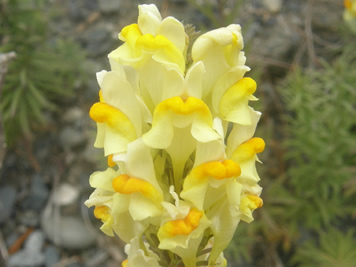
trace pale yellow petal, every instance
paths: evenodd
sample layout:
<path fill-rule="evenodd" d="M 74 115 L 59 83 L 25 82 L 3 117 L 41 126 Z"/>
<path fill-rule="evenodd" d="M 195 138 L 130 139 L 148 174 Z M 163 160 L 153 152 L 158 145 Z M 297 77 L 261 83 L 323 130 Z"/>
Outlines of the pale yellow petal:
<path fill-rule="evenodd" d="M 103 77 L 102 82 L 102 91 L 103 97 L 106 103 L 118 109 L 125 114 L 127 118 L 131 121 L 135 128 L 138 136 L 140 136 L 142 131 L 142 121 L 140 108 L 137 101 L 134 91 L 131 85 L 127 80 L 123 69 L 122 72 L 114 71 L 109 72 Z"/>
<path fill-rule="evenodd" d="M 161 15 L 157 7 L 153 4 L 144 4 L 138 6 L 139 12 L 138 21 L 138 25 L 140 29 L 143 34 L 149 34 L 156 35 L 157 32 L 160 25 L 162 21 Z"/>
<path fill-rule="evenodd" d="M 158 35 L 162 35 L 166 37 L 169 40 L 184 54 L 186 47 L 186 40 L 187 38 L 184 27 L 181 22 L 180 22 L 176 19 L 172 17 L 166 17 L 162 22 L 157 32 Z"/>
<path fill-rule="evenodd" d="M 228 158 L 230 158 L 232 154 L 237 148 L 238 146 L 252 138 L 255 132 L 257 125 L 258 121 L 259 121 L 261 116 L 261 112 L 256 111 L 250 107 L 249 109 L 251 120 L 251 124 L 249 125 L 234 124 L 231 132 L 228 137 L 227 142 L 227 146 L 226 153 Z"/>
<path fill-rule="evenodd" d="M 212 223 L 210 227 L 214 235 L 214 243 L 209 259 L 209 264 L 213 264 L 213 263 L 218 257 L 223 250 L 228 246 L 231 241 L 233 237 L 240 220 L 239 216 L 234 212 L 232 212 L 231 208 L 226 198 L 220 203 L 215 205 L 207 211 L 207 216 Z"/>
<path fill-rule="evenodd" d="M 223 119 L 232 122 L 244 125 L 250 125 L 251 123 L 250 110 L 248 104 L 248 100 L 257 100 L 251 96 L 256 91 L 256 83 L 253 79 L 249 78 L 243 78 L 228 89 L 224 94 L 219 104 L 219 111 Z"/>
<path fill-rule="evenodd" d="M 115 170 L 111 168 L 107 168 L 106 171 L 102 171 L 102 172 L 99 171 L 95 172 L 90 176 L 89 181 L 91 187 L 95 188 L 99 188 L 104 189 L 108 191 L 114 192 L 112 185 L 112 179 L 116 177 L 119 174 Z"/>
<path fill-rule="evenodd" d="M 205 73 L 205 69 L 204 64 L 200 61 L 196 63 L 189 69 L 189 70 L 186 75 L 185 84 L 186 90 L 186 94 L 192 97 L 196 98 L 201 99 L 202 95 L 203 87 L 202 89 L 203 74 Z"/>

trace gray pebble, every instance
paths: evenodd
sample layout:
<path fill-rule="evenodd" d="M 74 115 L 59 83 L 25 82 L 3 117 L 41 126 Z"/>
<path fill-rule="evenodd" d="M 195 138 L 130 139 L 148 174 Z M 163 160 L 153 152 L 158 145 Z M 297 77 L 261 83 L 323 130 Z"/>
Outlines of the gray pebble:
<path fill-rule="evenodd" d="M 74 148 L 79 146 L 85 142 L 85 139 L 80 131 L 72 128 L 73 127 L 66 127 L 61 131 L 60 136 L 60 141 L 64 148 Z"/>
<path fill-rule="evenodd" d="M 86 33 L 84 37 L 86 40 L 87 46 L 86 48 L 89 55 L 93 57 L 104 55 L 110 52 L 113 48 L 114 43 L 115 43 L 108 25 L 101 23 L 103 24 L 99 24 L 94 28 L 89 29 Z"/>
<path fill-rule="evenodd" d="M 30 192 L 28 197 L 25 202 L 24 200 L 22 203 L 22 207 L 25 209 L 29 209 L 37 211 L 41 211 L 47 202 L 49 194 L 49 190 L 43 181 L 43 180 L 41 176 L 42 175 L 36 174 L 32 177 L 30 188 Z"/>
<path fill-rule="evenodd" d="M 32 232 L 26 241 L 24 245 L 24 249 L 30 251 L 34 252 L 33 253 L 41 251 L 44 243 L 44 235 L 42 231 L 38 230 Z"/>
<path fill-rule="evenodd" d="M 77 200 L 79 196 L 80 193 L 78 188 L 68 183 L 62 183 L 56 188 L 55 189 L 53 197 L 54 204 L 61 206 L 74 204 Z"/>
<path fill-rule="evenodd" d="M 84 111 L 81 108 L 77 107 L 73 107 L 69 109 L 63 114 L 62 119 L 65 123 L 75 123 L 77 121 L 82 119 L 84 115 Z"/>
<path fill-rule="evenodd" d="M 44 252 L 45 258 L 45 266 L 48 267 L 52 266 L 60 261 L 60 253 L 56 247 L 52 245 L 51 245 L 47 247 Z"/>
<path fill-rule="evenodd" d="M 0 188 L 0 223 L 2 223 L 6 221 L 10 216 L 12 212 L 15 203 L 16 195 L 16 191 L 15 187 L 11 186 L 5 186 L 2 188 Z"/>
<path fill-rule="evenodd" d="M 48 238 L 54 243 L 58 246 L 67 249 L 84 249 L 94 244 L 96 239 L 93 233 L 87 229 L 84 222 L 81 218 L 77 217 L 65 216 L 60 216 L 59 218 L 55 218 L 51 215 L 47 216 L 45 213 L 42 217 L 42 226 Z"/>
<path fill-rule="evenodd" d="M 280 11 L 282 7 L 283 1 L 281 0 L 263 0 L 262 2 L 264 6 L 268 9 L 268 11 L 275 13 Z"/>
<path fill-rule="evenodd" d="M 39 224 L 39 213 L 41 212 L 29 209 L 22 212 L 19 215 L 19 219 L 22 224 L 29 227 L 37 227 Z"/>
<path fill-rule="evenodd" d="M 45 257 L 42 249 L 44 241 L 44 234 L 39 230 L 35 230 L 37 231 L 32 232 L 26 241 L 24 245 L 24 249 L 22 249 L 10 256 L 8 263 L 9 267 L 32 267 L 43 266 Z"/>
<path fill-rule="evenodd" d="M 114 13 L 119 11 L 121 4 L 121 0 L 99 0 L 99 9 L 104 13 Z"/>

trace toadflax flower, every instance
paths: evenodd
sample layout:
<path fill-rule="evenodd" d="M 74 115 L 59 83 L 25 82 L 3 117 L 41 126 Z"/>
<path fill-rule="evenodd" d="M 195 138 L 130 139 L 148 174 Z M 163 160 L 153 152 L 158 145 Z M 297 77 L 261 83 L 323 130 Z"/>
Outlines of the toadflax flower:
<path fill-rule="evenodd" d="M 243 50 L 243 39 L 240 26 L 235 24 L 208 32 L 198 37 L 193 44 L 183 24 L 173 17 L 162 18 L 155 5 L 139 5 L 138 22 L 124 27 L 118 37 L 124 43 L 109 54 L 110 70 L 98 72 L 97 78 L 100 88 L 98 101 L 90 108 L 90 117 L 97 123 L 97 134 L 94 146 L 103 149 L 109 166 L 106 170 L 93 173 L 89 183 L 95 189 L 85 204 L 89 207 L 94 207 L 94 216 L 102 222 L 101 231 L 110 236 L 116 235 L 127 243 L 125 250 L 128 256 L 122 266 L 227 266 L 223 252 L 230 242 L 240 221 L 250 223 L 253 219 L 253 211 L 264 204 L 260 196 L 262 189 L 258 184 L 260 178 L 256 169 L 256 162 L 260 162 L 257 155 L 263 151 L 265 146 L 263 139 L 254 136 L 261 113 L 249 106 L 250 101 L 256 101 L 254 94 L 257 86 L 254 80 L 244 76 L 249 69 L 245 64 L 246 60 Z"/>

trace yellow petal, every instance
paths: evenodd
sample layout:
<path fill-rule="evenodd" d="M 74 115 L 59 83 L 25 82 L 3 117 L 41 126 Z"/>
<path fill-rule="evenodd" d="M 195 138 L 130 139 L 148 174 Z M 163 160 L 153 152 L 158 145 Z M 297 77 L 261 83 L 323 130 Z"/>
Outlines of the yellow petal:
<path fill-rule="evenodd" d="M 193 45 L 192 50 L 192 57 L 194 62 L 202 61 L 205 67 L 206 71 L 204 75 L 203 84 L 204 91 L 203 92 L 203 100 L 211 94 L 218 81 L 225 75 L 233 69 L 237 68 L 241 68 L 242 72 L 246 72 L 245 61 L 245 57 L 241 50 L 243 46 L 243 39 L 241 33 L 241 26 L 233 24 L 227 27 L 214 30 L 200 36 Z"/>
<path fill-rule="evenodd" d="M 241 26 L 232 24 L 227 27 L 213 30 L 202 35 L 197 39 L 192 48 L 192 55 L 195 62 L 202 60 L 214 49 L 218 48 L 223 50 L 227 60 L 230 62 L 235 58 L 231 55 L 236 55 L 236 52 L 239 52 L 243 47 L 243 41 L 241 33 Z"/>
<path fill-rule="evenodd" d="M 119 36 L 119 38 L 127 44 L 132 50 L 133 51 L 138 52 L 140 51 L 135 50 L 136 43 L 138 39 L 142 36 L 142 34 L 137 24 L 132 24 L 123 28 Z"/>
<path fill-rule="evenodd" d="M 182 73 L 184 73 L 185 67 L 185 60 L 181 51 L 169 40 L 165 36 L 161 35 L 154 36 L 150 34 L 146 34 L 140 37 L 139 37 L 136 43 L 136 49 L 149 53 L 153 54 L 153 58 L 159 62 L 166 63 L 176 63 Z"/>
<path fill-rule="evenodd" d="M 219 106 L 219 111 L 223 119 L 236 123 L 247 125 L 251 124 L 251 117 L 249 108 L 248 103 L 249 100 L 256 100 L 252 95 L 256 89 L 256 84 L 254 80 L 250 78 L 243 78 L 234 85 L 227 90 L 221 99 Z"/>
<path fill-rule="evenodd" d="M 211 229 L 214 235 L 214 241 L 213 245 L 209 259 L 209 263 L 212 264 L 218 257 L 223 250 L 228 246 L 231 241 L 233 237 L 240 220 L 239 216 L 235 215 L 237 214 L 231 206 L 226 199 L 222 199 L 219 205 L 213 205 L 206 214 L 209 219 L 212 223 L 211 225 Z M 237 195 L 241 192 L 236 192 Z"/>
<path fill-rule="evenodd" d="M 265 146 L 263 139 L 259 138 L 253 138 L 248 141 L 240 145 L 234 152 L 231 157 L 231 159 L 238 163 L 241 168 L 241 174 L 238 179 L 242 183 L 246 182 L 250 184 L 256 184 L 260 179 L 256 169 L 256 161 L 258 161 L 258 158 L 256 154 L 262 152 Z"/>
<path fill-rule="evenodd" d="M 125 260 L 121 263 L 122 267 L 126 267 L 128 263 L 128 259 Z"/>
<path fill-rule="evenodd" d="M 158 235 L 160 239 L 164 238 L 171 237 L 178 235 L 188 235 L 198 227 L 200 220 L 202 216 L 202 212 L 194 208 L 192 208 L 184 219 L 182 219 L 171 221 L 166 222 L 159 230 Z"/>
<path fill-rule="evenodd" d="M 117 177 L 112 181 L 112 185 L 115 191 L 119 193 L 128 195 L 131 194 L 138 192 L 151 199 L 155 202 L 157 201 L 158 202 L 162 201 L 162 197 L 159 193 L 154 187 L 154 186 L 144 180 L 137 178 L 127 176 L 129 175 L 124 174 Z"/>
<path fill-rule="evenodd" d="M 244 143 L 238 147 L 235 151 L 232 156 L 232 159 L 238 163 L 239 163 L 253 159 L 255 158 L 256 153 L 262 153 L 265 147 L 265 143 L 263 139 L 255 137 Z"/>
<path fill-rule="evenodd" d="M 136 139 L 136 131 L 133 125 L 127 117 L 119 110 L 105 103 L 98 102 L 94 104 L 90 110 L 89 116 L 95 121 L 99 123 L 105 123 L 112 129 L 116 132 L 126 137 L 127 139 L 132 140 Z"/>
<path fill-rule="evenodd" d="M 194 168 L 185 179 L 183 186 L 183 190 L 180 195 L 184 199 L 191 202 L 199 209 L 203 209 L 217 201 L 218 196 L 222 194 L 226 194 L 225 190 L 222 186 L 229 182 L 228 178 L 238 177 L 241 172 L 240 166 L 235 162 L 231 160 L 225 160 L 221 162 L 216 161 L 204 163 Z M 214 186 L 208 196 L 209 185 L 213 185 Z M 214 179 L 210 181 L 211 177 Z"/>
<path fill-rule="evenodd" d="M 110 220 L 111 217 L 110 212 L 111 214 L 111 209 L 109 207 L 105 206 L 96 206 L 94 210 L 94 215 L 97 219 L 101 219 L 103 223 L 107 221 Z"/>
<path fill-rule="evenodd" d="M 113 154 L 110 154 L 107 158 L 107 162 L 109 167 L 115 167 L 116 166 L 116 162 L 113 161 Z"/>
<path fill-rule="evenodd" d="M 197 140 L 201 142 L 207 142 L 221 138 L 219 134 L 212 128 L 212 116 L 208 107 L 204 102 L 199 99 L 192 97 L 174 97 L 162 101 L 156 108 L 154 112 L 152 127 L 150 131 L 143 136 L 143 141 L 152 148 L 167 148 L 171 143 L 174 132 L 174 127 L 183 128 L 192 125 L 191 132 L 192 136 Z"/>
<path fill-rule="evenodd" d="M 204 163 L 194 168 L 189 176 L 190 177 L 197 179 L 204 179 L 208 177 L 212 177 L 219 180 L 234 177 L 239 176 L 241 172 L 239 165 L 235 162 L 231 160 L 225 160 L 221 162 L 216 161 Z"/>
<path fill-rule="evenodd" d="M 255 132 L 257 125 L 258 121 L 259 121 L 261 116 L 261 112 L 256 111 L 250 107 L 249 109 L 251 120 L 251 124 L 248 125 L 234 124 L 232 130 L 229 135 L 227 141 L 227 145 L 226 152 L 227 158 L 230 158 L 233 152 L 243 143 L 247 141 L 252 138 Z"/>
<path fill-rule="evenodd" d="M 253 195 L 247 195 L 241 199 L 240 209 L 241 213 L 241 220 L 242 220 L 248 223 L 252 221 L 253 221 L 252 213 L 254 210 L 263 206 L 263 201 L 260 197 Z"/>
<path fill-rule="evenodd" d="M 172 17 L 166 17 L 162 22 L 157 32 L 157 35 L 162 35 L 164 36 L 174 44 L 181 52 L 184 56 L 187 45 L 187 35 L 186 35 L 184 27 L 181 22 L 176 19 Z"/>
<path fill-rule="evenodd" d="M 162 19 L 160 13 L 158 9 L 154 4 L 149 4 L 151 5 L 139 5 L 138 8 L 139 8 L 138 25 L 143 34 L 150 34 L 155 35 L 162 21 Z"/>
<path fill-rule="evenodd" d="M 136 44 L 137 40 L 142 34 L 137 24 L 132 24 L 123 28 L 119 35 L 119 39 L 125 42 L 124 44 L 120 46 L 109 54 L 108 57 L 113 60 L 117 62 L 131 65 L 133 67 L 138 67 L 142 58 L 142 51 L 136 48 Z"/>

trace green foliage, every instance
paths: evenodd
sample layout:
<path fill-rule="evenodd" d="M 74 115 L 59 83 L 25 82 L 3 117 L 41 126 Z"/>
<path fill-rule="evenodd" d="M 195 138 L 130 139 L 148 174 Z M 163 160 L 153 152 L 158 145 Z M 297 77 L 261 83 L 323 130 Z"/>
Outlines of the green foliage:
<path fill-rule="evenodd" d="M 320 232 L 318 236 L 318 242 L 311 240 L 307 242 L 297 249 L 297 253 L 293 258 L 294 263 L 299 264 L 304 267 L 338 267 L 336 266 L 348 267 L 355 266 L 356 258 L 356 244 L 354 231 L 350 230 L 345 233 L 339 230 L 334 228 L 330 228 L 330 230 Z"/>
<path fill-rule="evenodd" d="M 82 74 L 79 65 L 84 56 L 77 45 L 70 41 L 58 40 L 49 41 L 48 20 L 45 14 L 45 1 L 8 0 L 2 2 L 0 10 L 0 30 L 1 42 L 0 52 L 15 51 L 16 57 L 9 66 L 2 91 L 0 104 L 4 126 L 6 142 L 11 145 L 20 137 L 30 138 L 34 129 L 47 124 L 46 112 L 56 108 L 56 102 L 61 99 L 72 95 L 75 82 L 79 80 Z"/>
<path fill-rule="evenodd" d="M 309 70 L 302 73 L 299 69 L 289 76 L 281 91 L 287 111 L 286 117 L 288 138 L 285 142 L 286 150 L 286 155 L 290 165 L 287 172 L 289 179 L 287 185 L 291 195 L 297 199 L 296 203 L 288 208 L 287 212 L 291 218 L 295 217 L 295 223 L 301 223 L 310 229 L 317 229 L 334 221 L 336 217 L 344 217 L 347 213 L 344 191 L 345 184 L 352 178 L 351 168 L 356 162 L 355 152 L 356 144 L 356 135 L 353 128 L 356 122 L 355 110 L 356 104 L 356 56 L 350 47 L 331 65 L 323 61 L 323 68 L 319 70 Z"/>

